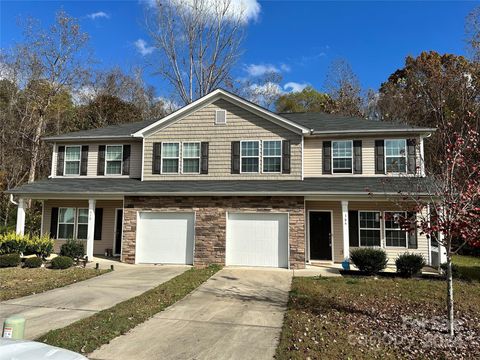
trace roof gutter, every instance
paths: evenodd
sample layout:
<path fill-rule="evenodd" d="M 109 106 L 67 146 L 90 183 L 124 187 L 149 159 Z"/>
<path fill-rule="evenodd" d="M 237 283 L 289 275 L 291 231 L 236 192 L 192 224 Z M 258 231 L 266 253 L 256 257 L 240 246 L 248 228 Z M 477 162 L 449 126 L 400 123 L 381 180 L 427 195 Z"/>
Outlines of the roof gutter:
<path fill-rule="evenodd" d="M 361 135 L 367 133 L 373 134 L 394 133 L 421 133 L 430 134 L 436 131 L 436 128 L 417 128 L 415 129 L 378 129 L 372 130 L 374 129 L 360 130 L 341 130 L 321 131 L 317 131 L 312 129 L 310 133 L 312 135 Z"/>

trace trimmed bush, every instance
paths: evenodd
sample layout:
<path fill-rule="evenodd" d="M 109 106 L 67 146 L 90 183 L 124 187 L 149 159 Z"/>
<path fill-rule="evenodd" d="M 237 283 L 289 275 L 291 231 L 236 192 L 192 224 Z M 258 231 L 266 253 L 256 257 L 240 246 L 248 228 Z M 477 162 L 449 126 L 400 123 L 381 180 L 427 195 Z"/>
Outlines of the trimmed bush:
<path fill-rule="evenodd" d="M 27 258 L 24 263 L 24 266 L 28 268 L 39 268 L 43 264 L 43 260 L 39 257 L 33 257 L 31 258 Z"/>
<path fill-rule="evenodd" d="M 85 254 L 85 250 L 84 241 L 71 239 L 69 240 L 68 240 L 61 246 L 60 253 L 61 256 L 66 256 L 71 258 L 74 259 L 82 258 Z"/>
<path fill-rule="evenodd" d="M 422 269 L 426 264 L 424 257 L 420 254 L 415 254 L 407 252 L 399 256 L 395 261 L 397 273 L 403 276 L 407 277 L 411 277 L 421 272 Z"/>
<path fill-rule="evenodd" d="M 12 253 L 14 254 L 6 254 L 0 255 L 0 268 L 11 267 L 15 267 L 19 265 L 20 263 L 20 255 L 16 253 Z"/>
<path fill-rule="evenodd" d="M 43 236 L 37 236 L 19 235 L 14 232 L 10 232 L 5 234 L 0 235 L 0 254 L 21 253 L 28 255 L 32 255 L 32 254 L 43 257 L 48 257 L 53 250 L 54 240 L 45 235 Z"/>
<path fill-rule="evenodd" d="M 350 260 L 359 270 L 366 273 L 371 275 L 376 274 L 386 268 L 387 262 L 387 256 L 385 251 L 381 249 L 367 248 L 359 248 L 351 251 Z"/>
<path fill-rule="evenodd" d="M 55 257 L 51 262 L 51 267 L 54 269 L 65 269 L 69 268 L 73 266 L 73 259 L 69 257 L 65 256 L 57 256 L 59 257 Z"/>
<path fill-rule="evenodd" d="M 452 263 L 452 277 L 455 278 L 459 278 L 460 276 L 460 270 L 457 264 Z M 447 263 L 445 262 L 440 265 L 441 270 L 443 275 L 447 276 Z"/>

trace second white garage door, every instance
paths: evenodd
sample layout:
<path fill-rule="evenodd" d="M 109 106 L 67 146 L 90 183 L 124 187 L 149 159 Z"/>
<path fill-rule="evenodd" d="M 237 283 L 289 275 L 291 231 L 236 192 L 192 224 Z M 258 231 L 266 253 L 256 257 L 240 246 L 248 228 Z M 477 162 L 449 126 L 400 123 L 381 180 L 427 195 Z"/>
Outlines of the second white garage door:
<path fill-rule="evenodd" d="M 138 218 L 136 244 L 136 263 L 153 263 L 176 264 L 193 264 L 194 230 L 194 213 L 176 213 L 154 212 L 140 212 Z"/>
<path fill-rule="evenodd" d="M 288 267 L 288 214 L 260 213 L 229 213 L 227 224 L 226 255 L 226 265 L 253 266 L 276 267 Z"/>

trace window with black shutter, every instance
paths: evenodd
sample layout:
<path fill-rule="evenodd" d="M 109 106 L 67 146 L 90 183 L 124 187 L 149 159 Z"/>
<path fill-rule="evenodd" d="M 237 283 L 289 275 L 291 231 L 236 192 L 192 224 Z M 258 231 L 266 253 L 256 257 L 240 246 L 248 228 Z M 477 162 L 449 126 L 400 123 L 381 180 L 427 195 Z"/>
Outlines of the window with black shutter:
<path fill-rule="evenodd" d="M 232 142 L 231 143 L 231 173 L 234 174 L 239 174 L 240 172 L 240 141 L 234 141 Z"/>
<path fill-rule="evenodd" d="M 203 174 L 208 174 L 209 151 L 209 143 L 207 142 L 202 142 L 201 145 L 201 164 L 200 173 Z"/>
<path fill-rule="evenodd" d="M 105 150 L 106 146 L 104 145 L 99 145 L 98 150 L 97 169 L 97 175 L 104 175 L 105 173 Z"/>
<path fill-rule="evenodd" d="M 384 140 L 375 140 L 375 173 L 378 174 L 385 174 L 385 170 L 384 149 Z"/>
<path fill-rule="evenodd" d="M 362 174 L 362 141 L 360 140 L 355 140 L 353 141 L 354 155 L 354 174 Z"/>
<path fill-rule="evenodd" d="M 323 174 L 330 174 L 332 173 L 331 166 L 331 141 L 323 141 L 323 163 L 322 170 Z"/>
<path fill-rule="evenodd" d="M 153 143 L 152 166 L 152 174 L 160 174 L 161 172 L 161 151 L 162 143 L 160 142 L 155 142 L 157 143 Z"/>
<path fill-rule="evenodd" d="M 89 149 L 88 145 L 83 145 L 81 148 L 81 159 L 80 174 L 81 176 L 85 176 L 87 175 L 88 167 L 88 155 Z"/>
<path fill-rule="evenodd" d="M 64 174 L 64 162 L 65 150 L 65 146 L 58 146 L 57 151 L 57 164 L 56 175 L 59 176 L 63 176 Z"/>
<path fill-rule="evenodd" d="M 122 167 L 122 175 L 129 175 L 130 173 L 130 161 L 131 149 L 131 145 L 123 145 L 123 153 L 122 158 L 123 156 Z"/>

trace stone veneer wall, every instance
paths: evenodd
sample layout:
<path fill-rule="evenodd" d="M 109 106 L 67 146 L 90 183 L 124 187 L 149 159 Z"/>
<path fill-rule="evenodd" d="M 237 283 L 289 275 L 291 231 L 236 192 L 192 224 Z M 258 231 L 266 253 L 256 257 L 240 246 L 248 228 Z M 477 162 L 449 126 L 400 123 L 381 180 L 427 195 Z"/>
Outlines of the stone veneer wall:
<path fill-rule="evenodd" d="M 137 211 L 187 212 L 195 211 L 195 242 L 194 265 L 201 267 L 210 264 L 225 264 L 226 222 L 226 212 L 286 212 L 290 213 L 289 220 L 290 268 L 297 269 L 305 267 L 305 230 L 304 197 L 230 197 L 196 196 L 178 197 L 173 196 L 163 197 L 125 197 L 124 204 L 124 222 L 122 252 L 122 261 L 129 263 L 135 263 L 135 250 Z"/>

